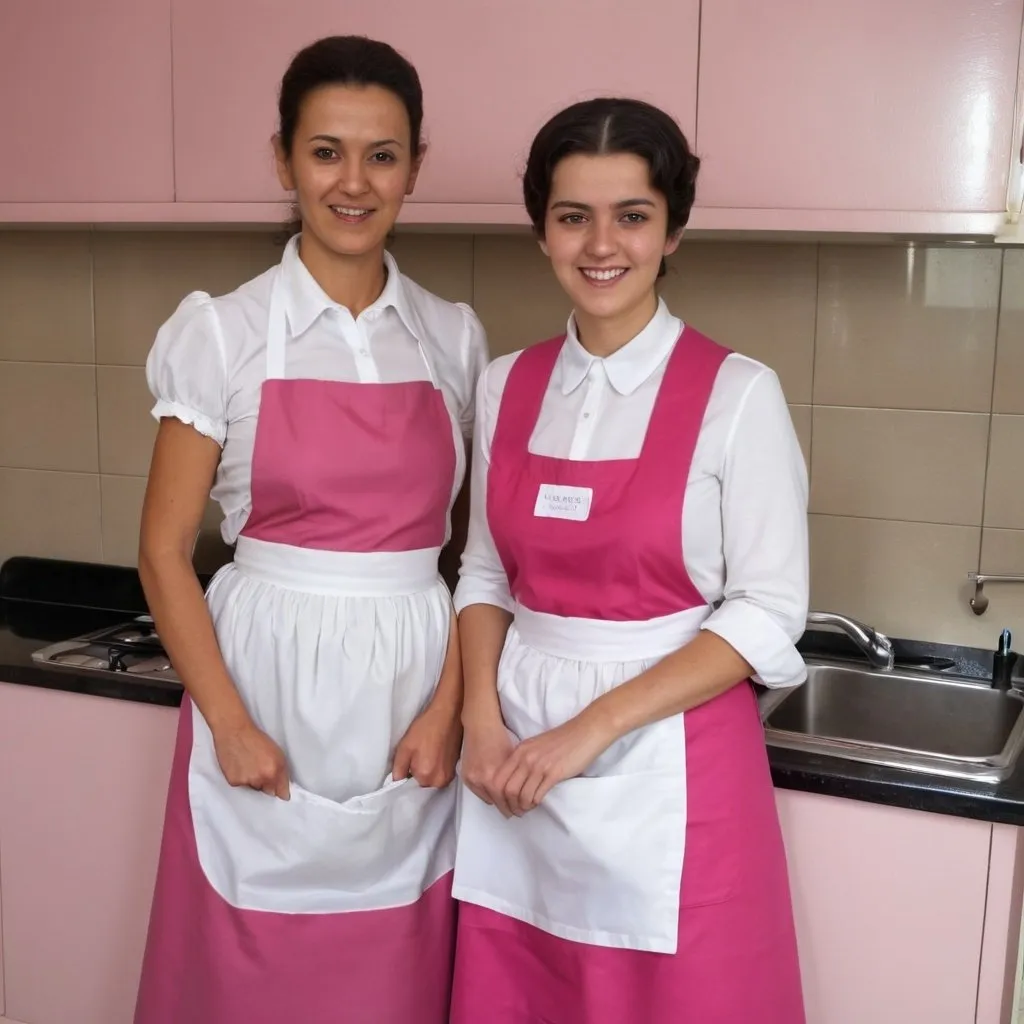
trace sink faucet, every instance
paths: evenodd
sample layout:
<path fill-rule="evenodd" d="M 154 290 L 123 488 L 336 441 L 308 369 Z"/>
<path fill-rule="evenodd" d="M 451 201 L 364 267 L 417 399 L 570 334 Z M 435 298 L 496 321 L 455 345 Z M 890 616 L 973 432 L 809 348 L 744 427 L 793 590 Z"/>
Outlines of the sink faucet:
<path fill-rule="evenodd" d="M 807 615 L 807 623 L 813 625 L 833 626 L 843 631 L 861 650 L 873 666 L 890 672 L 893 668 L 895 657 L 893 645 L 889 638 L 875 629 L 849 617 L 835 613 L 828 612 L 810 611 Z"/>

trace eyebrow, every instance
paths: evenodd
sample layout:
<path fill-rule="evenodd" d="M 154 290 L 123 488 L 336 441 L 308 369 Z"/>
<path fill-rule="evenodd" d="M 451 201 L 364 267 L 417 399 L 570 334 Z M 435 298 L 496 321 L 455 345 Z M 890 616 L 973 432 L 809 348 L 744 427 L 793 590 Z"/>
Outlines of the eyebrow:
<path fill-rule="evenodd" d="M 621 209 L 636 206 L 645 206 L 654 207 L 655 203 L 649 199 L 643 198 L 633 198 L 620 201 L 614 204 L 616 209 Z M 579 202 L 568 200 L 562 200 L 552 204 L 552 209 L 569 208 L 588 212 L 592 212 L 592 206 Z"/>
<path fill-rule="evenodd" d="M 379 148 L 384 146 L 391 145 L 401 148 L 402 144 L 399 140 L 392 138 L 377 140 L 368 144 L 367 148 L 372 149 Z M 337 137 L 325 134 L 317 134 L 311 137 L 309 141 L 324 141 L 336 146 L 341 145 L 342 140 Z"/>

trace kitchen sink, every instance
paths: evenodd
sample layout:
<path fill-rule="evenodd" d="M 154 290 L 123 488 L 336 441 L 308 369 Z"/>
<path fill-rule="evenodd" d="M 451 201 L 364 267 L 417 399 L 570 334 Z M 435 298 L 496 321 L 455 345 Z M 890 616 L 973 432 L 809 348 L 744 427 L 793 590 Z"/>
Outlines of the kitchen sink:
<path fill-rule="evenodd" d="M 832 662 L 808 661 L 808 681 L 794 689 L 769 691 L 761 696 L 761 710 L 768 745 L 950 777 L 997 783 L 1012 774 L 1024 743 L 1024 699 L 1018 691 L 993 689 L 984 681 L 922 671 L 886 671 L 865 666 Z"/>

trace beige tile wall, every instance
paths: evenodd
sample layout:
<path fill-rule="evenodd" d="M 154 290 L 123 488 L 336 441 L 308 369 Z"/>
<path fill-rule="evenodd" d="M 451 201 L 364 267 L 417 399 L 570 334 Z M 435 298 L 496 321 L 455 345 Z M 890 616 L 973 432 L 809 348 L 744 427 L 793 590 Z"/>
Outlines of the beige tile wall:
<path fill-rule="evenodd" d="M 968 609 L 967 571 L 1024 572 L 1024 253 L 986 248 L 687 242 L 672 261 L 662 292 L 674 310 L 708 334 L 773 366 L 782 380 L 811 472 L 812 603 L 863 618 L 897 635 L 991 645 L 1005 624 L 1024 634 L 1024 586 L 990 586 L 990 610 L 980 619 Z M 267 233 L 0 232 L 0 560 L 16 552 L 134 564 L 139 514 L 154 431 L 142 367 L 155 330 L 188 290 L 225 291 L 277 261 L 280 241 Z M 556 333 L 563 328 L 569 308 L 535 245 L 526 236 L 399 235 L 392 249 L 405 271 L 444 297 L 472 302 L 487 326 L 494 355 Z M 199 546 L 198 562 L 210 568 L 225 557 L 211 507 Z"/>

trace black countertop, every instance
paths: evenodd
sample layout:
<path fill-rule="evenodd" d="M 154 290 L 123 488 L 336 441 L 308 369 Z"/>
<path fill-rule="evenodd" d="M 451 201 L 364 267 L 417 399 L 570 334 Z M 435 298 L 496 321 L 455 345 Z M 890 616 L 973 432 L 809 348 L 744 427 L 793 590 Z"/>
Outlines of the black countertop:
<path fill-rule="evenodd" d="M 176 681 L 147 679 L 125 673 L 107 673 L 43 664 L 32 659 L 32 653 L 53 643 L 130 621 L 134 615 L 115 610 L 103 610 L 21 602 L 14 603 L 0 598 L 0 682 L 12 683 L 172 707 L 180 706 L 184 689 Z"/>
<path fill-rule="evenodd" d="M 0 681 L 169 707 L 179 707 L 184 692 L 180 684 L 117 673 L 111 674 L 44 665 L 31 659 L 32 652 L 46 645 L 125 622 L 146 611 L 135 571 L 105 567 L 85 567 L 69 589 L 62 578 L 43 580 L 33 577 L 31 587 L 9 571 L 13 561 L 21 573 L 26 563 L 44 560 L 10 560 L 0 571 Z M 1024 757 L 1011 777 L 998 784 L 963 781 L 770 747 L 769 754 L 773 780 L 777 787 L 1012 825 L 1024 825 Z M 948 657 L 955 661 L 958 674 L 984 678 L 991 667 L 991 656 L 985 652 L 934 644 L 900 642 L 896 651 L 915 656 Z M 849 651 L 844 639 L 817 633 L 800 644 L 806 652 L 841 655 Z M 83 579 L 91 582 L 92 607 L 81 592 Z M 110 574 L 104 589 L 89 573 Z"/>

